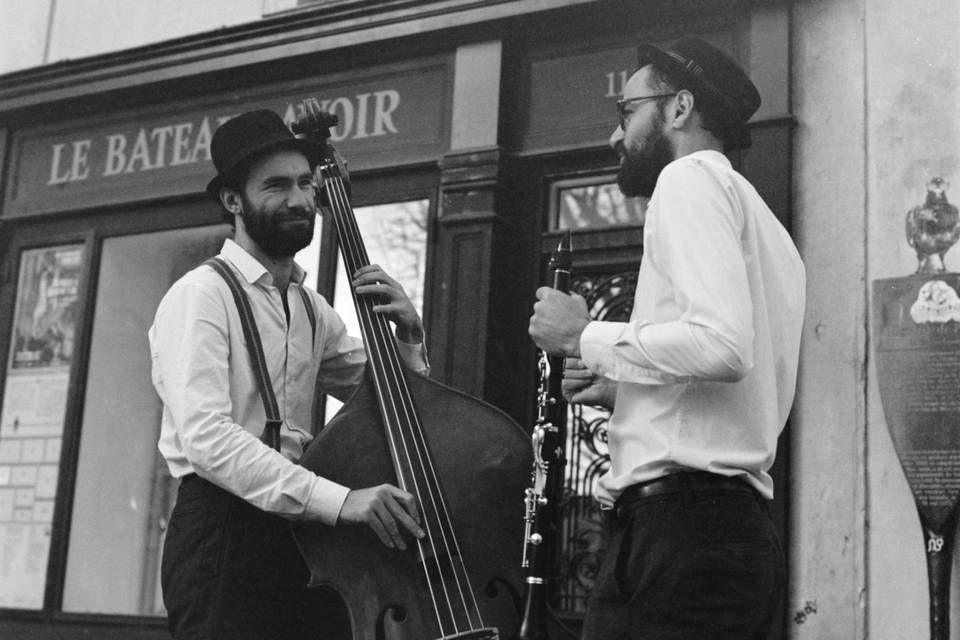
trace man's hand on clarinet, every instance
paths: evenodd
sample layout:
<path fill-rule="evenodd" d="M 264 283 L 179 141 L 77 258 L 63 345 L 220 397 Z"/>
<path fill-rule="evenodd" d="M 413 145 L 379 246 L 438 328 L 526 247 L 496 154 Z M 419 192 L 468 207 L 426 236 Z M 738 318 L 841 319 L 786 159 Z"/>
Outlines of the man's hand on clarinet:
<path fill-rule="evenodd" d="M 534 305 L 529 325 L 529 333 L 536 345 L 550 355 L 580 357 L 580 337 L 590 318 L 584 298 L 577 294 L 566 294 L 549 287 L 539 287 L 536 292 L 537 301 Z"/>

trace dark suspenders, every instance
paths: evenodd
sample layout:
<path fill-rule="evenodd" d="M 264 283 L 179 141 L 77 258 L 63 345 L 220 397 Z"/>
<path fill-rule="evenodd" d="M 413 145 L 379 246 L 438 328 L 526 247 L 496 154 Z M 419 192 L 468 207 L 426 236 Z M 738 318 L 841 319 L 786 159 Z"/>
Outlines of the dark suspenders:
<path fill-rule="evenodd" d="M 213 257 L 203 263 L 211 267 L 223 277 L 231 291 L 240 317 L 243 333 L 248 346 L 251 364 L 266 414 L 266 423 L 261 440 L 276 450 L 280 451 L 280 427 L 282 423 L 277 402 L 270 380 L 263 349 L 252 308 L 241 284 L 234 273 L 220 257 Z M 302 286 L 296 286 L 305 307 L 312 331 L 312 341 L 316 336 L 316 314 L 307 292 Z"/>

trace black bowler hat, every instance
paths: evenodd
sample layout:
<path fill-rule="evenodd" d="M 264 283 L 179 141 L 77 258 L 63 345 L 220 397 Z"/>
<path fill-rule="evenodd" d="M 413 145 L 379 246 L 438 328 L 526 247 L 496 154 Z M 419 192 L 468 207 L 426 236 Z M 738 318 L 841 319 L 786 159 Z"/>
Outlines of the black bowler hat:
<path fill-rule="evenodd" d="M 733 130 L 733 135 L 726 146 L 730 149 L 745 149 L 751 147 L 751 138 L 746 123 L 759 107 L 761 100 L 758 90 L 743 70 L 726 54 L 702 40 L 692 37 L 685 37 L 664 48 L 649 44 L 641 44 L 638 49 L 638 69 L 652 63 L 662 70 L 688 80 L 694 89 L 701 89 L 698 93 L 717 106 Z"/>
<path fill-rule="evenodd" d="M 263 152 L 283 148 L 289 148 L 301 151 L 306 157 L 312 169 L 320 160 L 320 147 L 312 141 L 294 136 L 280 116 L 271 110 L 263 109 L 246 112 L 235 117 L 222 124 L 214 133 L 211 143 L 211 156 L 218 174 L 207 184 L 206 191 L 217 199 L 225 178 Z"/>

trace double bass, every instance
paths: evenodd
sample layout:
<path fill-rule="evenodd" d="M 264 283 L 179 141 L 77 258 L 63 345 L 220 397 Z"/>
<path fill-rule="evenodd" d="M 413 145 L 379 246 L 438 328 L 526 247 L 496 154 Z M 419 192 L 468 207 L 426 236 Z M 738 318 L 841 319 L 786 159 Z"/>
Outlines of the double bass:
<path fill-rule="evenodd" d="M 372 303 L 353 294 L 368 360 L 364 381 L 304 452 L 299 464 L 346 487 L 363 488 L 389 482 L 416 496 L 426 537 L 409 541 L 407 551 L 390 550 L 366 527 L 329 527 L 313 522 L 294 523 L 294 535 L 311 573 L 310 586 L 337 593 L 346 609 L 352 640 L 513 639 L 518 629 L 522 576 L 516 556 L 523 536 L 523 495 L 530 464 L 529 440 L 522 428 L 505 413 L 477 399 L 408 370 L 400 358 L 388 321 L 372 311 Z M 344 164 L 329 143 L 329 130 L 338 120 L 309 101 L 293 130 L 314 140 L 324 151 L 314 173 L 324 186 L 347 272 L 352 273 L 369 262 L 351 206 Z"/>

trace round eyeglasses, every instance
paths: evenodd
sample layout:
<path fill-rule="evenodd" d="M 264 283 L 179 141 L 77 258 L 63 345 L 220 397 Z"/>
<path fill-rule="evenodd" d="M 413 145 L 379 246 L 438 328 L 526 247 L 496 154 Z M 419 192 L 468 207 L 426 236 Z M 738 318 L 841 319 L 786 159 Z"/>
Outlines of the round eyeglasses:
<path fill-rule="evenodd" d="M 648 96 L 641 96 L 629 98 L 624 98 L 619 100 L 615 103 L 617 109 L 619 126 L 623 130 L 625 130 L 627 121 L 630 115 L 632 115 L 633 111 L 625 111 L 625 105 L 629 103 L 669 97 L 673 97 L 677 93 L 669 93 L 667 94 L 660 94 Z"/>

